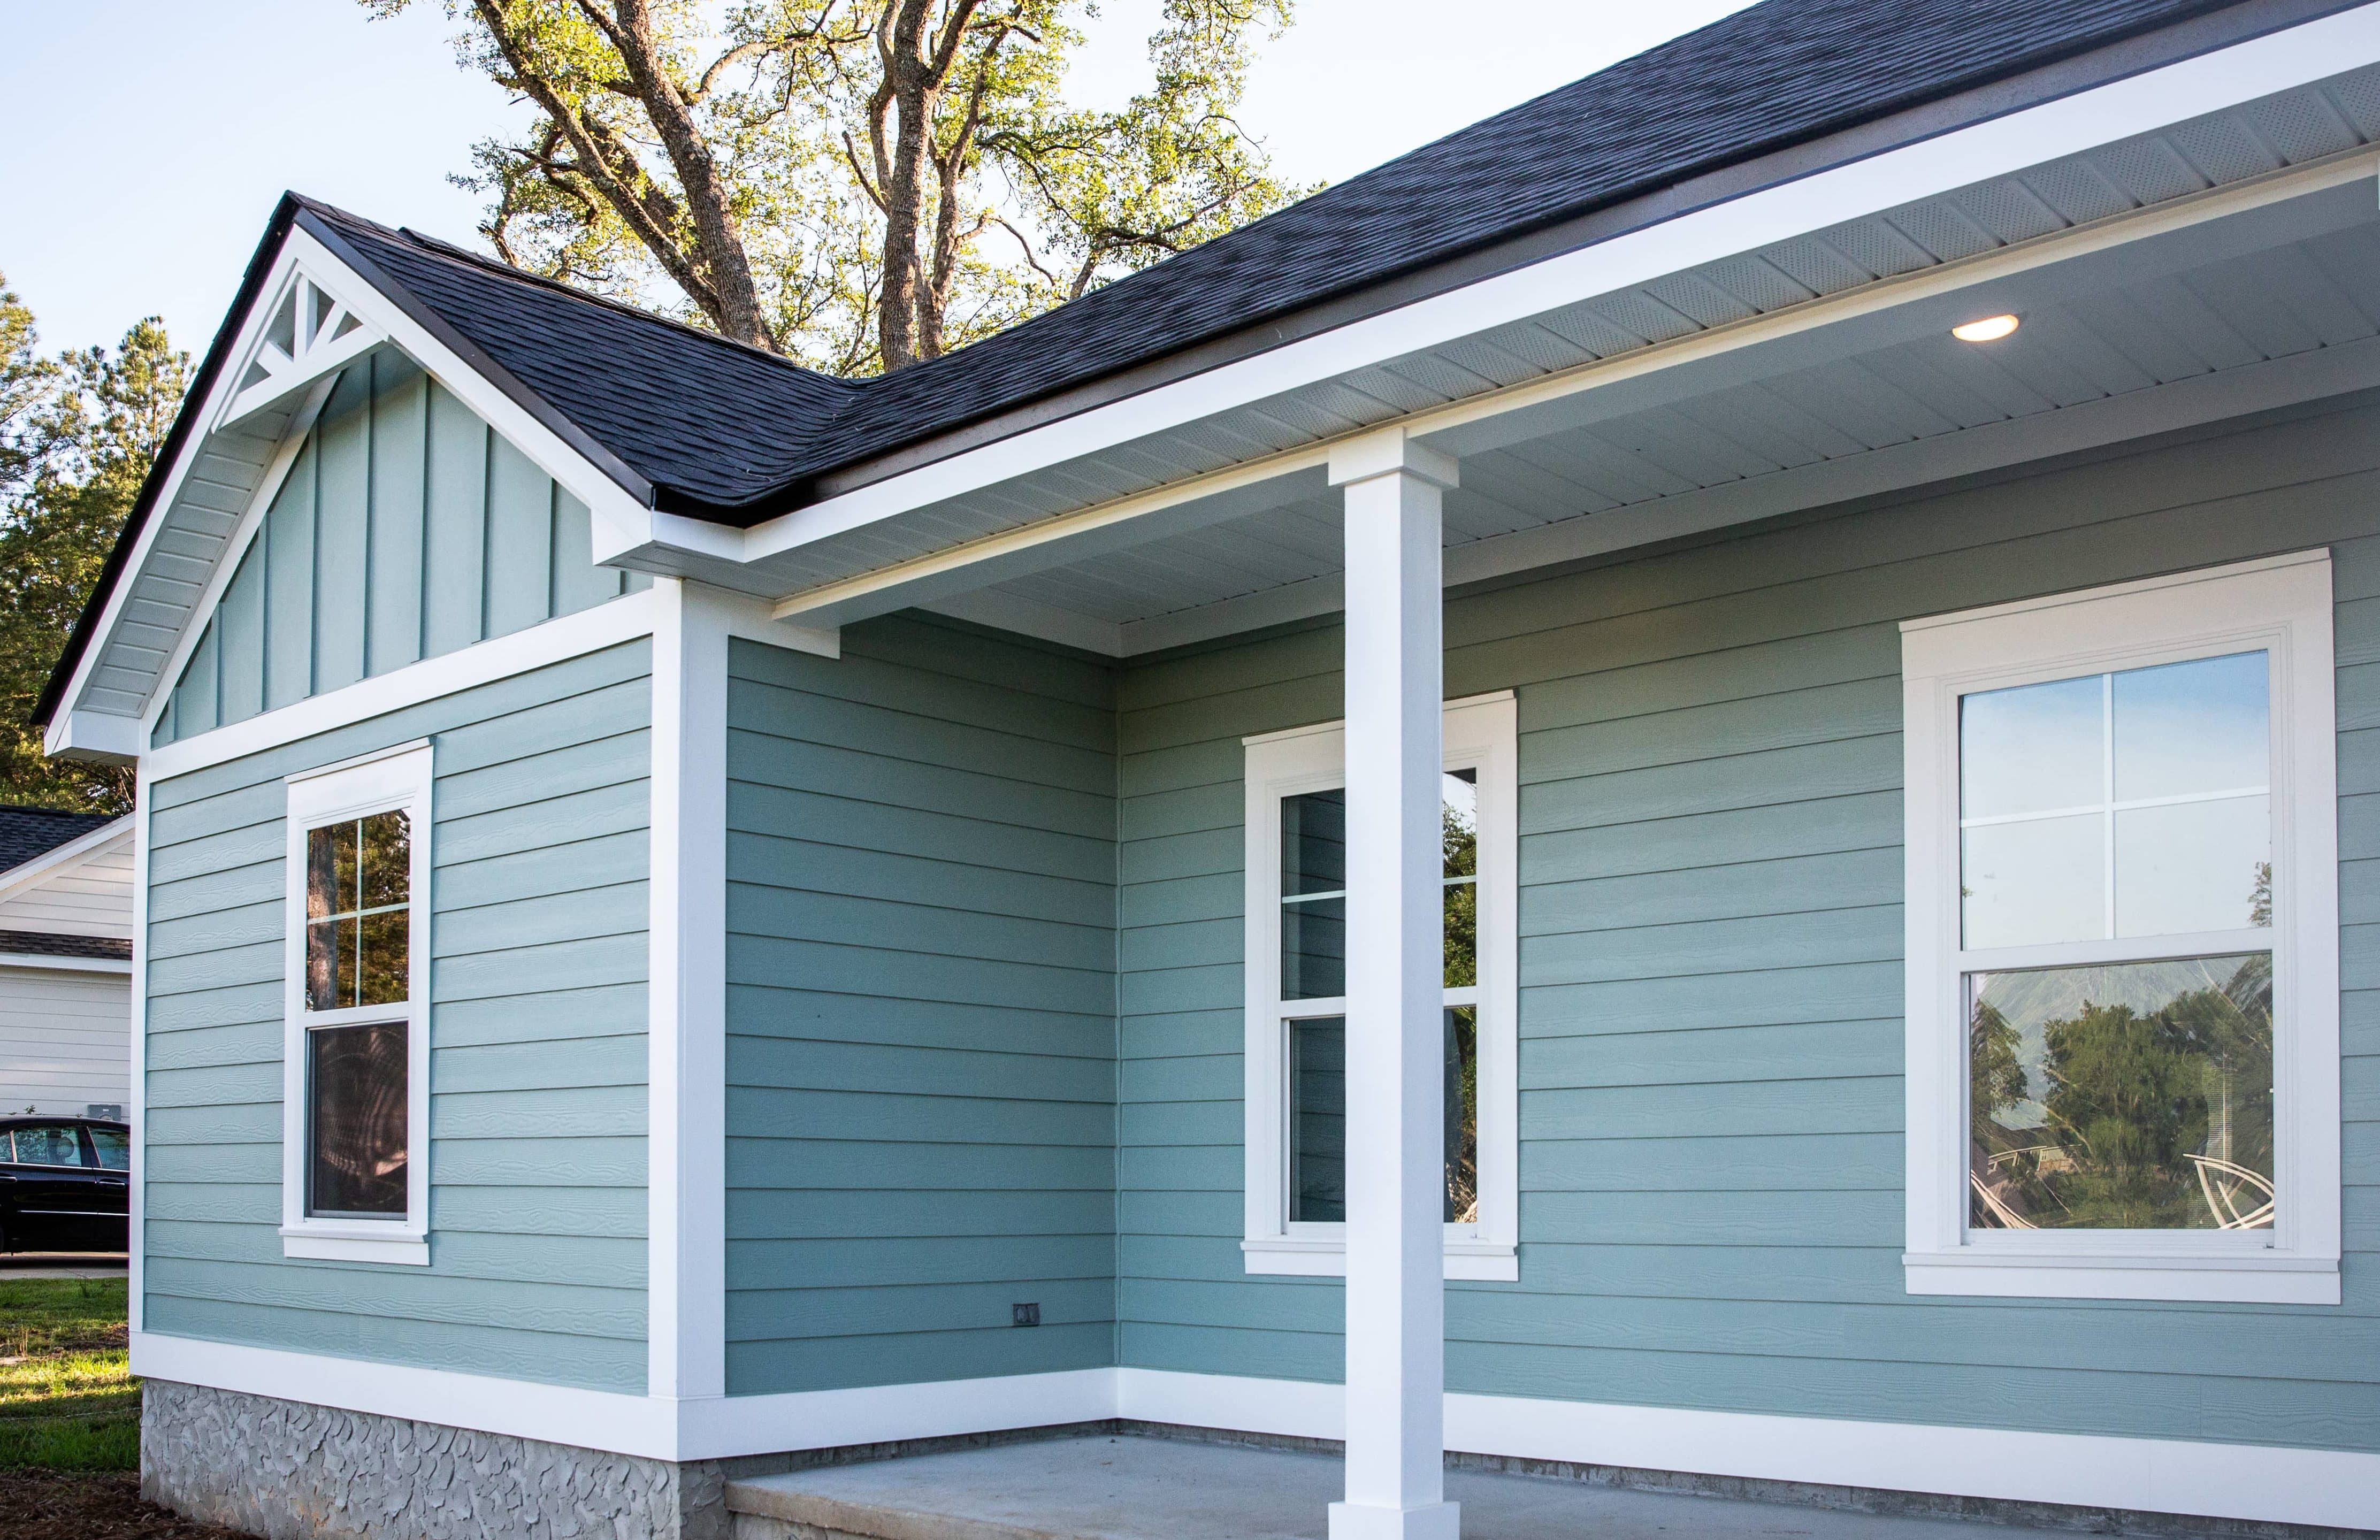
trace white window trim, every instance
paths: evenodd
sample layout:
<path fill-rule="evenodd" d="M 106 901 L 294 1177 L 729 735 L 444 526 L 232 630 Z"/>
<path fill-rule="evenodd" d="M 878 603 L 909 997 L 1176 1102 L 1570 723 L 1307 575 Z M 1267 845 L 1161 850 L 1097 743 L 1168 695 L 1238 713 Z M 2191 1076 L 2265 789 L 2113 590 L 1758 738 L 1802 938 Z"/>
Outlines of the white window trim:
<path fill-rule="evenodd" d="M 2331 560 L 2320 550 L 1902 624 L 1906 843 L 1907 1288 L 1911 1293 L 2337 1304 L 2340 1300 L 2340 1094 L 2336 723 Z M 2252 933 L 2274 951 L 2277 1218 L 2271 1231 L 1968 1231 L 1967 1073 L 1958 903 L 1958 699 L 1964 693 L 2253 649 L 2272 656 L 2274 930 Z M 2087 947 L 2039 949 L 2043 962 L 2082 961 Z M 2227 950 L 2240 938 L 2228 932 L 2198 950 Z"/>
<path fill-rule="evenodd" d="M 1244 1262 L 1247 1273 L 1344 1277 L 1343 1225 L 1292 1224 L 1287 1219 L 1287 1071 L 1281 1017 L 1324 1002 L 1281 1000 L 1279 988 L 1280 903 L 1280 803 L 1283 796 L 1344 785 L 1344 723 L 1331 722 L 1245 738 L 1245 1156 Z M 1446 702 L 1443 712 L 1444 766 L 1476 769 L 1478 794 L 1477 1152 L 1480 1217 L 1476 1224 L 1446 1226 L 1446 1279 L 1508 1281 L 1517 1279 L 1517 769 L 1515 699 L 1506 691 Z"/>
<path fill-rule="evenodd" d="M 286 777 L 283 1219 L 281 1228 L 284 1256 L 419 1266 L 429 1264 L 429 1014 L 432 748 L 426 739 Z M 306 836 L 310 828 L 392 810 L 406 810 L 411 821 L 407 1003 L 403 1007 L 308 1013 L 304 999 L 307 885 Z M 307 1031 L 310 1025 L 395 1019 L 401 1014 L 407 1024 L 407 1206 L 402 1219 L 320 1219 L 306 1214 L 307 1114 Z"/>

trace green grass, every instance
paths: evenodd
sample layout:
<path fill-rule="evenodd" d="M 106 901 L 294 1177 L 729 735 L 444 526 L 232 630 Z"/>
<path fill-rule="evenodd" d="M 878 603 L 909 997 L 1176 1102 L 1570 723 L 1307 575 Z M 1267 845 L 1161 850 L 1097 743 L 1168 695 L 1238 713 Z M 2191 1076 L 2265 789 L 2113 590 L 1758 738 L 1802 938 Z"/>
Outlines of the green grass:
<path fill-rule="evenodd" d="M 129 1376 L 126 1344 L 126 1283 L 119 1279 L 0 1279 L 0 1469 L 39 1468 L 71 1471 L 138 1469 L 140 1385 Z"/>

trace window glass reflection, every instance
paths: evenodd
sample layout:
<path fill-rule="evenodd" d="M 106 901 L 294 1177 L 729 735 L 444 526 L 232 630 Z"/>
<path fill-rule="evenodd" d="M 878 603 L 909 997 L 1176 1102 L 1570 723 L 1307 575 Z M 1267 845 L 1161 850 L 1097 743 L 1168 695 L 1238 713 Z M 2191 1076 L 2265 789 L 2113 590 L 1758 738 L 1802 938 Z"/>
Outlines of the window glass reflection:
<path fill-rule="evenodd" d="M 2274 1209 L 2272 955 L 2257 953 L 2172 961 L 1974 975 L 1970 979 L 1971 1226 L 1977 1229 L 2249 1230 L 2271 1227 Z"/>
<path fill-rule="evenodd" d="M 309 1152 L 308 1213 L 325 1217 L 387 1217 L 407 1212 L 407 1026 L 397 1022 L 310 1029 L 308 1039 Z"/>
<path fill-rule="evenodd" d="M 1991 818 L 2098 806 L 2104 799 L 2104 703 L 2101 679 L 2095 676 L 1974 694 L 1962 697 L 1961 711 L 1961 789 L 1962 819 Z"/>
<path fill-rule="evenodd" d="M 1478 1217 L 1477 1128 L 1477 1010 L 1465 1006 L 1444 1010 L 1444 1222 L 1476 1223 Z"/>
<path fill-rule="evenodd" d="M 409 816 L 402 811 L 392 811 L 308 831 L 306 1000 L 308 1010 L 321 1011 L 403 1002 L 408 995 L 410 844 Z"/>
<path fill-rule="evenodd" d="M 1476 770 L 1465 769 L 1447 772 L 1442 776 L 1443 987 L 1449 988 L 1469 988 L 1477 985 L 1477 802 Z"/>
<path fill-rule="evenodd" d="M 2269 926 L 2272 922 L 2268 655 L 2252 652 L 1969 695 L 1961 706 L 1961 935 L 1970 949 L 2179 935 Z"/>
<path fill-rule="evenodd" d="M 1345 1220 L 1345 1030 L 1343 1018 L 1334 1017 L 1290 1023 L 1290 1219 L 1295 1222 L 1338 1223 Z"/>

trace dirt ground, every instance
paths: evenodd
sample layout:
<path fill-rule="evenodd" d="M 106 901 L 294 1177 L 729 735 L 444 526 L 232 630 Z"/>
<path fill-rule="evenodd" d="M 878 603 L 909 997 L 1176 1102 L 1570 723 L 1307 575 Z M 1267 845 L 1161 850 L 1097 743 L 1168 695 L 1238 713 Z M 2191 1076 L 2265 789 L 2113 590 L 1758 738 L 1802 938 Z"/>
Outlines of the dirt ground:
<path fill-rule="evenodd" d="M 138 1476 L 129 1473 L 59 1473 L 33 1470 L 0 1470 L 0 1534 L 11 1540 L 249 1540 L 237 1532 L 191 1522 L 140 1499 Z"/>

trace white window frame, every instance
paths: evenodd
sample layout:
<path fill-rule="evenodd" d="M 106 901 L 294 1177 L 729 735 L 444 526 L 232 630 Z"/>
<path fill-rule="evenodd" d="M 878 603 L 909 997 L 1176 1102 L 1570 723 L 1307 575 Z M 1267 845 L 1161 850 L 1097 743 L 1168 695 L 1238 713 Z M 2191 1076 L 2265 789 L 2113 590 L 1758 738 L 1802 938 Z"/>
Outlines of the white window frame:
<path fill-rule="evenodd" d="M 429 1263 L 429 1015 L 432 748 L 423 740 L 286 777 L 284 1092 L 283 1254 L 288 1257 L 425 1266 Z M 305 1006 L 308 831 L 388 811 L 406 811 L 410 821 L 408 997 L 405 1004 L 314 1012 Z M 315 1027 L 405 1020 L 407 1032 L 407 1202 L 405 1216 L 382 1219 L 311 1217 L 306 1211 L 309 1114 L 307 1032 Z"/>
<path fill-rule="evenodd" d="M 2340 1093 L 2336 721 L 2331 562 L 2324 550 L 1902 623 L 1906 813 L 1907 1289 L 1910 1293 L 2336 1304 L 2340 1301 Z M 2271 660 L 2273 928 L 2157 939 L 2173 956 L 2271 949 L 2275 971 L 2276 1222 L 2269 1231 L 1971 1231 L 1968 1219 L 1968 1072 L 1962 975 L 1982 969 L 2084 964 L 2138 954 L 2139 941 L 1960 951 L 1959 700 L 1963 694 L 2264 649 Z"/>
<path fill-rule="evenodd" d="M 1244 1264 L 1247 1274 L 1345 1276 L 1344 1225 L 1290 1222 L 1288 1216 L 1289 1098 L 1285 1018 L 1344 1015 L 1344 999 L 1284 1000 L 1280 996 L 1281 805 L 1283 797 L 1344 786 L 1344 722 L 1331 722 L 1245 738 L 1245 1154 Z M 1476 1223 L 1446 1225 L 1445 1278 L 1508 1281 L 1517 1279 L 1517 766 L 1515 699 L 1506 691 L 1447 702 L 1442 714 L 1445 770 L 1474 769 L 1477 786 L 1476 1129 L 1479 1218 Z"/>

